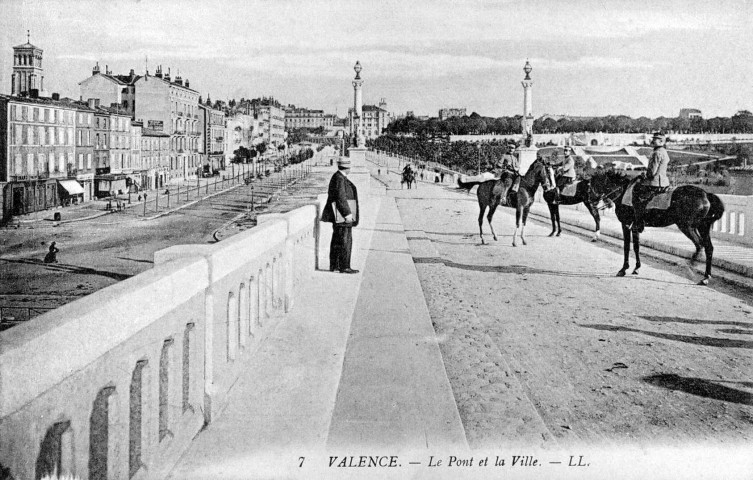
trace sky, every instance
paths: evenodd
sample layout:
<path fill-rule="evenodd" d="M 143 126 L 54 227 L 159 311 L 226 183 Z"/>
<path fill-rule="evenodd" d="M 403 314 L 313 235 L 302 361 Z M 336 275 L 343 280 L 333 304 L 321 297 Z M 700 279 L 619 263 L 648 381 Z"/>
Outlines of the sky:
<path fill-rule="evenodd" d="M 753 0 L 716 1 L 684 0 L 580 0 L 466 0 L 367 0 L 210 0 L 0 0 L 0 93 L 10 93 L 13 46 L 25 43 L 29 29 L 32 43 L 42 49 L 46 91 L 78 98 L 79 82 L 89 77 L 95 62 L 117 74 L 153 72 L 158 64 L 190 81 L 192 88 L 214 99 L 271 96 L 284 103 L 345 115 L 353 102 L 353 64 L 361 61 L 364 104 L 376 104 L 384 97 L 390 112 L 437 116 L 439 108 L 458 107 L 492 117 L 522 114 L 523 94 L 521 83 L 526 59 L 533 65 L 533 115 L 552 114 L 584 115 L 677 116 L 680 108 L 701 108 L 704 117 L 729 116 L 742 109 L 753 110 Z"/>

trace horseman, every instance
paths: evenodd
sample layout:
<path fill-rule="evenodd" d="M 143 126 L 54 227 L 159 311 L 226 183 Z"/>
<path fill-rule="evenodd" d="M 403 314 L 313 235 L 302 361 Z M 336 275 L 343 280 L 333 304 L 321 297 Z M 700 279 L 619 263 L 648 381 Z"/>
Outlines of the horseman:
<path fill-rule="evenodd" d="M 502 170 L 506 170 L 514 174 L 514 181 L 511 187 L 512 192 L 517 192 L 520 182 L 520 163 L 518 157 L 513 153 L 517 145 L 513 142 L 508 142 L 506 152 L 502 158 Z M 501 171 L 499 175 L 494 176 L 501 176 Z"/>
<path fill-rule="evenodd" d="M 665 147 L 666 140 L 664 135 L 657 131 L 653 136 L 651 144 L 654 150 L 649 160 L 646 172 L 640 182 L 635 185 L 633 192 L 634 221 L 631 228 L 632 231 L 638 233 L 642 232 L 644 228 L 644 218 L 646 207 L 651 198 L 657 194 L 666 191 L 669 186 L 669 180 L 667 174 L 667 169 L 670 159 Z"/>
<path fill-rule="evenodd" d="M 413 171 L 410 163 L 406 164 L 402 171 L 403 175 L 408 175 L 413 173 Z"/>
<path fill-rule="evenodd" d="M 556 186 L 557 186 L 555 199 L 553 203 L 559 204 L 561 200 L 561 191 L 568 185 L 574 182 L 576 177 L 575 164 L 572 147 L 568 146 L 564 146 L 564 160 L 559 163 L 551 165 L 557 168 Z"/>

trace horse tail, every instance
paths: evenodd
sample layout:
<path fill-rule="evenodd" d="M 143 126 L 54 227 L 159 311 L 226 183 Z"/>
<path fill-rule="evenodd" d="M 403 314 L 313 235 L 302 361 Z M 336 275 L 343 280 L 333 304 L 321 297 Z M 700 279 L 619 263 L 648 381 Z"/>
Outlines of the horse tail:
<path fill-rule="evenodd" d="M 479 185 L 484 182 L 481 182 L 477 181 L 465 182 L 458 178 L 458 188 L 463 189 L 465 189 L 469 191 L 475 186 Z"/>
<path fill-rule="evenodd" d="M 723 202 L 720 197 L 715 194 L 711 193 L 706 193 L 707 197 L 710 203 L 710 207 L 705 219 L 707 221 L 711 224 L 721 219 L 725 210 L 725 206 Z"/>

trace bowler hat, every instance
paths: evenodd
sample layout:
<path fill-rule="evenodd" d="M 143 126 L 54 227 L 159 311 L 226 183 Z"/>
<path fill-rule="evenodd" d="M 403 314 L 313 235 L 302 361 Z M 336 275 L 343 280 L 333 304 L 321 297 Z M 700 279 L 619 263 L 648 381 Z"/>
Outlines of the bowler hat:
<path fill-rule="evenodd" d="M 660 132 L 655 132 L 653 135 L 652 139 L 657 139 L 663 141 L 665 141 L 666 138 L 664 134 Z"/>
<path fill-rule="evenodd" d="M 346 157 L 340 157 L 340 158 L 337 163 L 339 168 L 342 169 L 347 168 L 351 168 L 351 163 L 350 158 Z"/>

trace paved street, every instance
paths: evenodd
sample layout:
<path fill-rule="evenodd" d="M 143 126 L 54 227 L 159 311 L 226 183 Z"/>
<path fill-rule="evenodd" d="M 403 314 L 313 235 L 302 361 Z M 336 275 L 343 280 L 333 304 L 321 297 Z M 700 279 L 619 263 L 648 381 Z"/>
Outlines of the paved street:
<path fill-rule="evenodd" d="M 605 243 L 591 244 L 588 238 L 563 233 L 561 238 L 548 238 L 549 226 L 531 221 L 527 228 L 529 246 L 512 247 L 513 211 L 500 208 L 494 220 L 499 241 L 482 247 L 477 236 L 477 198 L 451 188 L 422 182 L 416 190 L 400 190 L 397 174 L 382 175 L 397 201 L 469 444 L 476 449 L 517 443 L 566 447 L 578 445 L 683 445 L 704 443 L 740 445 L 753 439 L 752 356 L 753 311 L 751 292 L 729 289 L 719 284 L 711 288 L 696 286 L 697 276 L 670 264 L 645 258 L 640 277 L 614 278 L 614 273 L 622 261 L 621 250 Z"/>

